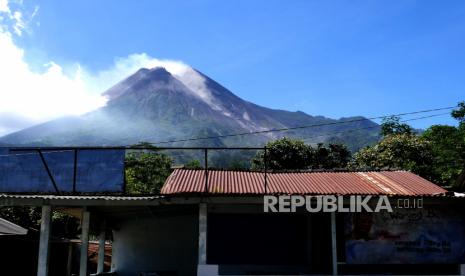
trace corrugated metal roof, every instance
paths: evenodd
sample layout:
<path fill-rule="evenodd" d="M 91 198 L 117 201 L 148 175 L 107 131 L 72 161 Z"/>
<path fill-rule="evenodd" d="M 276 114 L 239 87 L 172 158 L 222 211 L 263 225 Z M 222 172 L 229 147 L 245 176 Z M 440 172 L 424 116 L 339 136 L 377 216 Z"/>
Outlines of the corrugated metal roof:
<path fill-rule="evenodd" d="M 407 171 L 378 171 L 376 172 L 301 172 L 267 173 L 267 194 L 279 194 L 350 195 L 382 195 L 415 196 L 429 196 L 447 193 L 447 191 L 423 178 Z M 224 195 L 250 194 L 251 195 L 264 194 L 264 172 L 208 170 L 208 194 Z M 174 194 L 205 193 L 205 170 L 176 169 L 169 177 L 162 189 L 161 194 Z"/>

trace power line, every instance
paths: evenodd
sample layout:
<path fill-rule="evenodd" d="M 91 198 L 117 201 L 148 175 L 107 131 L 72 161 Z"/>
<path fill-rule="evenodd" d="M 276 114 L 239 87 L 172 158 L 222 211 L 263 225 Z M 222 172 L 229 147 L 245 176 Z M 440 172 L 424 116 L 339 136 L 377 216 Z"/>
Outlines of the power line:
<path fill-rule="evenodd" d="M 315 138 L 333 135 L 346 133 L 355 132 L 361 130 L 371 129 L 379 127 L 379 125 L 374 126 L 353 129 L 342 131 L 326 133 L 307 137 L 301 137 L 304 141 L 307 140 Z M 450 114 L 448 113 L 438 113 L 440 114 L 435 114 L 419 117 L 408 119 L 402 120 L 399 122 L 406 122 L 419 120 L 424 119 L 441 116 L 448 115 Z M 72 150 L 70 149 L 64 149 L 60 150 L 50 150 L 46 152 L 48 153 L 57 153 L 72 152 Z M 26 153 L 16 153 L 12 156 L 38 155 L 37 154 L 37 152 L 30 152 Z M 11 157 L 12 155 L 12 154 L 1 154 L 0 157 Z M 173 148 L 173 150 L 184 150 L 184 148 Z M 134 149 L 132 148 L 127 148 L 130 149 Z M 236 149 L 240 149 L 238 148 L 233 148 Z M 189 148 L 187 149 L 191 149 L 193 148 Z M 250 148 L 248 149 L 252 149 L 254 148 Z"/>
<path fill-rule="evenodd" d="M 341 134 L 345 133 L 354 132 L 361 130 L 371 129 L 379 127 L 379 125 L 375 126 L 365 127 L 360 128 L 343 131 L 327 133 L 306 137 L 301 139 L 306 140 L 307 140 L 320 137 L 329 136 L 337 134 Z M 436 114 L 425 116 L 414 118 L 403 120 L 399 121 L 402 122 L 406 122 L 419 120 L 424 119 L 441 116 L 448 115 L 450 114 L 448 113 L 438 113 L 440 114 Z"/>
<path fill-rule="evenodd" d="M 452 106 L 450 107 L 445 107 L 425 110 L 410 112 L 395 114 L 380 116 L 357 119 L 317 124 L 300 126 L 283 128 L 271 129 L 249 132 L 238 133 L 221 135 L 213 136 L 207 136 L 201 137 L 180 139 L 164 141 L 155 142 L 151 142 L 152 145 L 172 143 L 193 141 L 223 138 L 251 135 L 267 133 L 293 130 L 310 128 L 326 126 L 351 123 L 369 120 L 383 119 L 395 116 L 396 117 L 425 113 L 444 110 L 448 110 L 456 108 L 456 106 Z M 373 126 L 374 128 L 379 126 Z"/>

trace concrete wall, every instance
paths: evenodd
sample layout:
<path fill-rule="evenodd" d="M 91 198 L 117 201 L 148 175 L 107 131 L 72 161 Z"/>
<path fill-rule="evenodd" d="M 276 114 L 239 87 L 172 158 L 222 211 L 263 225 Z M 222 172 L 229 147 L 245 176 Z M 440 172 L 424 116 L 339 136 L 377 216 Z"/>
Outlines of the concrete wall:
<path fill-rule="evenodd" d="M 120 275 L 139 275 L 140 272 L 158 272 L 162 275 L 174 275 L 169 273 L 175 272 L 175 275 L 196 275 L 197 265 L 198 221 L 198 206 L 190 206 L 188 210 L 178 210 L 155 213 L 150 217 L 137 218 L 139 217 L 130 218 L 119 221 L 115 231 L 113 231 L 113 250 L 112 269 Z"/>

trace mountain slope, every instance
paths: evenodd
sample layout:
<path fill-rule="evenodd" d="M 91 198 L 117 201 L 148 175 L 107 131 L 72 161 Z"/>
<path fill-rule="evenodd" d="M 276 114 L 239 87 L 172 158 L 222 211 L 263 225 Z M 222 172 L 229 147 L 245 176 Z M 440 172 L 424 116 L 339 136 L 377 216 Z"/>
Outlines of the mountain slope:
<path fill-rule="evenodd" d="M 243 100 L 210 78 L 189 67 L 171 74 L 165 68 L 158 67 L 151 69 L 143 68 L 106 91 L 104 95 L 109 99 L 106 106 L 81 116 L 61 118 L 1 137 L 0 142 L 18 145 L 24 144 L 57 145 L 128 145 L 143 141 L 155 142 L 232 134 L 306 125 L 325 124 L 329 125 L 282 132 L 276 132 L 216 139 L 210 139 L 164 144 L 170 146 L 260 146 L 268 140 L 286 136 L 303 138 L 312 137 L 306 141 L 314 143 L 327 141 L 344 142 L 354 150 L 378 140 L 378 125 L 361 117 L 347 118 L 336 120 L 318 116 L 311 116 L 304 113 L 269 109 Z M 355 120 L 360 118 L 361 121 L 343 124 L 338 122 Z M 346 131 L 363 128 L 357 131 Z M 331 133 L 334 135 L 321 135 Z"/>

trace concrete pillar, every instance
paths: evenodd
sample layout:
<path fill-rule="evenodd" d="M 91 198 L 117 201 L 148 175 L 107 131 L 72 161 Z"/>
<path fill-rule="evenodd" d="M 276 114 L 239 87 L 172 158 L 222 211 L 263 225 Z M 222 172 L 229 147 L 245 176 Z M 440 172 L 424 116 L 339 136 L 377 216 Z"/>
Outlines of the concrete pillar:
<path fill-rule="evenodd" d="M 45 204 L 42 208 L 40 236 L 39 252 L 37 276 L 48 276 L 49 251 L 51 227 L 52 217 L 51 206 Z"/>
<path fill-rule="evenodd" d="M 200 203 L 199 206 L 199 236 L 198 243 L 199 241 L 198 248 L 198 264 L 201 265 L 205 265 L 207 262 L 207 204 L 205 203 Z"/>
<path fill-rule="evenodd" d="M 79 275 L 82 276 L 87 276 L 87 272 L 88 250 L 89 229 L 90 217 L 90 212 L 85 209 L 84 209 L 82 213 L 82 217 L 81 230 L 82 228 L 81 237 L 81 243 L 80 262 Z"/>
<path fill-rule="evenodd" d="M 337 258 L 337 245 L 336 226 L 336 212 L 332 212 L 331 215 L 331 233 L 332 239 L 331 237 L 332 251 L 332 265 L 333 275 L 338 275 Z"/>
<path fill-rule="evenodd" d="M 67 269 L 66 276 L 71 276 L 72 272 L 72 268 L 73 252 L 73 243 L 71 242 L 69 242 L 68 249 L 67 265 Z"/>
<path fill-rule="evenodd" d="M 218 269 L 218 265 L 207 264 L 207 203 L 199 203 L 199 235 L 198 242 L 199 240 L 198 249 L 198 259 L 197 276 L 219 276 Z"/>
<path fill-rule="evenodd" d="M 105 220 L 102 220 L 102 222 L 100 226 L 99 245 L 98 257 L 97 270 L 97 274 L 105 272 L 104 271 L 104 265 L 105 249 L 105 245 L 106 235 L 105 237 L 106 231 L 106 225 Z"/>

